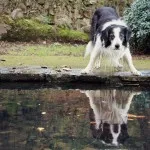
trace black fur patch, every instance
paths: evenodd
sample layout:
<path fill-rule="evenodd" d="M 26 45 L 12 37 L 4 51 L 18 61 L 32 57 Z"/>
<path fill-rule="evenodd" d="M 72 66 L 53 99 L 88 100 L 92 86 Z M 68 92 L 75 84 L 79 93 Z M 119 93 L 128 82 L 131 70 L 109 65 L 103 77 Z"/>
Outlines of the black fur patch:
<path fill-rule="evenodd" d="M 127 47 L 127 45 L 129 42 L 131 35 L 131 29 L 129 28 L 126 28 L 122 29 L 122 31 L 124 35 L 123 45 L 126 47 Z"/>
<path fill-rule="evenodd" d="M 110 46 L 111 44 L 111 40 L 110 35 L 113 34 L 113 28 L 110 26 L 108 27 L 104 30 L 101 32 L 101 40 L 104 45 L 101 45 L 106 48 Z"/>

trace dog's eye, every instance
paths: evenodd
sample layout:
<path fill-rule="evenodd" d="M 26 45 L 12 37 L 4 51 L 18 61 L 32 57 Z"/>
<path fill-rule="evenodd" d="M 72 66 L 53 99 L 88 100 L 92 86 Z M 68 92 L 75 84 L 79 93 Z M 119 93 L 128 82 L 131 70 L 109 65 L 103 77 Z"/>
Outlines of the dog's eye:
<path fill-rule="evenodd" d="M 112 41 L 115 37 L 113 34 L 110 34 L 110 38 Z"/>
<path fill-rule="evenodd" d="M 122 33 L 120 33 L 120 39 L 124 39 L 124 34 Z"/>

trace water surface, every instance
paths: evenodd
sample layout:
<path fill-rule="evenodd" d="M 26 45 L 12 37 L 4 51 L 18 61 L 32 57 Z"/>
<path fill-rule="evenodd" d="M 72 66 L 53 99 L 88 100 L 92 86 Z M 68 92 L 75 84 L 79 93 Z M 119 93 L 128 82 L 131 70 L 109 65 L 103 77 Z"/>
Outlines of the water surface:
<path fill-rule="evenodd" d="M 114 88 L 97 88 L 93 90 L 85 90 L 84 88 L 72 89 L 68 88 L 62 89 L 60 87 L 52 88 L 47 87 L 39 88 L 22 88 L 21 86 L 17 88 L 12 88 L 8 85 L 0 89 L 0 149 L 3 150 L 73 150 L 86 150 L 109 149 L 132 149 L 147 150 L 150 146 L 150 90 L 135 90 L 128 88 L 124 89 Z"/>

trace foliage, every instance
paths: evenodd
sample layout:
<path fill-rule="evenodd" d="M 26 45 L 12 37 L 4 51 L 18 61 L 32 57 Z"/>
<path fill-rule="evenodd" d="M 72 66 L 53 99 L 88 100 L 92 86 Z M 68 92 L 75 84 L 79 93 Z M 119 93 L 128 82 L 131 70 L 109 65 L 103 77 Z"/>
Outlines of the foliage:
<path fill-rule="evenodd" d="M 40 15 L 36 17 L 32 17 L 32 19 L 38 21 L 40 23 L 52 25 L 54 24 L 54 23 L 53 19 L 54 20 L 53 16 L 41 15 Z"/>
<path fill-rule="evenodd" d="M 141 51 L 143 50 L 148 51 L 148 49 L 150 50 L 150 17 L 150 10 L 149 12 L 150 6 L 150 1 L 148 0 L 136 0 L 131 6 L 131 7 L 126 9 L 124 13 L 124 17 L 127 22 L 131 28 L 133 32 L 131 40 L 132 43 L 131 44 L 133 50 L 137 50 Z"/>
<path fill-rule="evenodd" d="M 66 29 L 62 28 L 58 28 L 57 34 L 59 38 L 64 39 L 66 41 L 72 42 L 70 41 L 77 42 L 87 42 L 88 40 L 88 35 L 85 33 L 79 31 L 68 29 L 64 28 Z"/>

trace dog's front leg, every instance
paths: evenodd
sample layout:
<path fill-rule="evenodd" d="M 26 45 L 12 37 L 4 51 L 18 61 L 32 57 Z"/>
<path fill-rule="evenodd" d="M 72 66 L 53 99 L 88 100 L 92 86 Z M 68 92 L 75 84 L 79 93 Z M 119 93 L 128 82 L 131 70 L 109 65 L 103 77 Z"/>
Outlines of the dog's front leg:
<path fill-rule="evenodd" d="M 134 67 L 131 54 L 129 49 L 126 49 L 126 53 L 125 53 L 124 57 L 131 71 L 134 75 L 141 75 L 141 72 L 140 72 Z"/>
<path fill-rule="evenodd" d="M 99 42 L 96 42 L 94 47 L 92 51 L 90 56 L 90 60 L 86 68 L 84 70 L 83 69 L 81 73 L 89 73 L 93 71 L 93 68 L 96 60 L 100 53 L 100 51 L 99 46 L 100 48 Z"/>
<path fill-rule="evenodd" d="M 101 65 L 102 55 L 101 53 L 97 58 L 96 62 L 95 63 L 95 67 L 96 69 L 100 68 Z"/>
<path fill-rule="evenodd" d="M 114 61 L 113 59 L 111 63 L 113 64 L 113 65 L 116 71 L 122 71 L 123 69 L 123 64 L 122 66 L 119 62 L 119 57 L 117 60 L 117 57 Z"/>

